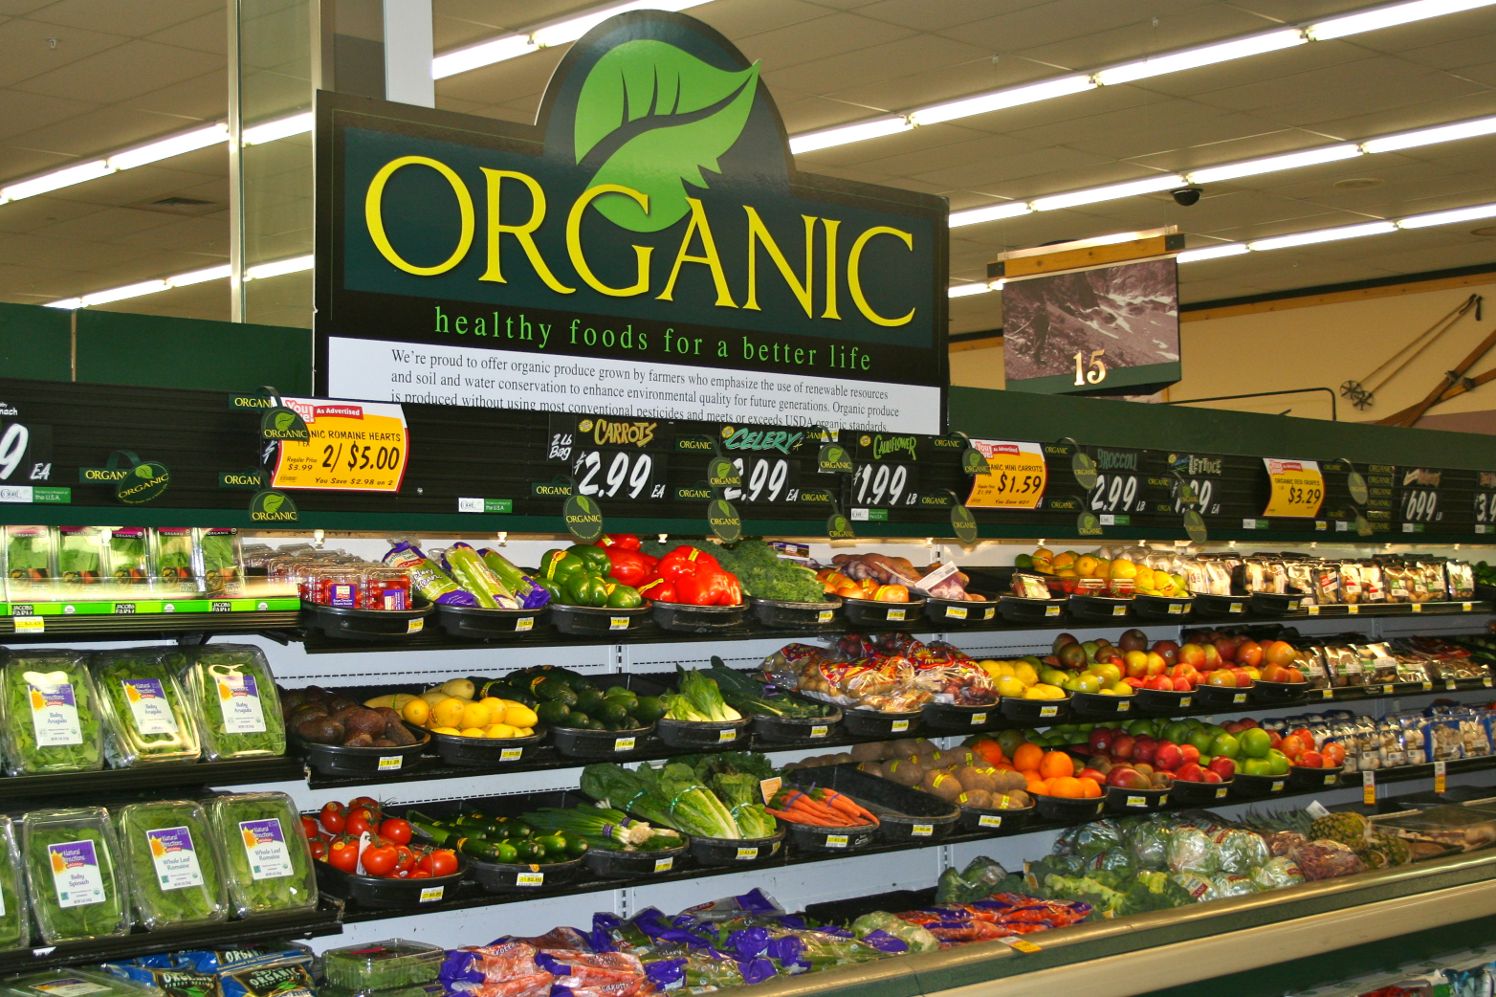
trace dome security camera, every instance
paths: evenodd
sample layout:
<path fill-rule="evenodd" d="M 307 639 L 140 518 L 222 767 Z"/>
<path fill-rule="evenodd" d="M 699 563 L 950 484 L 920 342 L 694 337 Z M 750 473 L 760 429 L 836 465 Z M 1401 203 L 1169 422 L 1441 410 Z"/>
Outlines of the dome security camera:
<path fill-rule="evenodd" d="M 1203 193 L 1203 188 L 1196 185 L 1189 185 L 1170 191 L 1171 195 L 1178 205 L 1186 207 L 1192 206 L 1198 203 Z"/>

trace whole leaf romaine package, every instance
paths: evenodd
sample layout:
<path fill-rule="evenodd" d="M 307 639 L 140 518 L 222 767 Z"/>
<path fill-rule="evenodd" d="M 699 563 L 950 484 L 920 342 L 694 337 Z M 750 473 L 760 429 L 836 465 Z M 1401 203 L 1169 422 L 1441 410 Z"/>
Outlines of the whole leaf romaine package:
<path fill-rule="evenodd" d="M 155 571 L 154 586 L 158 594 L 169 596 L 175 595 L 182 596 L 193 595 L 199 593 L 198 576 L 193 564 L 194 546 L 194 530 L 189 527 L 160 527 L 151 532 L 151 562 Z"/>
<path fill-rule="evenodd" d="M 3 740 L 7 771 L 13 775 L 96 770 L 103 767 L 102 719 L 97 708 L 97 699 L 83 654 L 65 650 L 14 651 L 5 661 L 3 672 L 3 693 L 6 721 L 0 736 Z"/>
<path fill-rule="evenodd" d="M 108 542 L 108 566 L 116 596 L 122 598 L 134 596 L 133 587 L 148 585 L 151 576 L 146 528 L 139 527 L 118 527 L 110 530 Z"/>
<path fill-rule="evenodd" d="M 33 914 L 40 939 L 49 944 L 125 935 L 131 924 L 126 881 L 118 866 L 118 843 L 112 819 L 103 807 L 80 808 L 30 811 L 23 820 L 22 850 L 28 881 Z"/>
<path fill-rule="evenodd" d="M 79 526 L 63 526 L 58 529 L 57 556 L 59 598 L 102 597 L 108 573 L 108 530 L 101 527 Z"/>
<path fill-rule="evenodd" d="M 202 754 L 193 711 L 177 676 L 184 658 L 176 649 L 141 648 L 94 653 L 92 661 L 92 672 L 104 722 L 105 754 L 112 766 L 127 767 L 138 763 L 196 760 Z"/>
<path fill-rule="evenodd" d="M 218 597 L 240 594 L 244 573 L 240 532 L 233 528 L 221 527 L 198 529 L 197 534 L 197 562 L 200 566 L 203 585 L 208 595 Z"/>
<path fill-rule="evenodd" d="M 203 806 L 194 801 L 152 801 L 130 804 L 118 812 L 119 832 L 136 920 L 149 930 L 167 926 L 205 924 L 227 920 L 228 902 L 216 841 Z"/>
<path fill-rule="evenodd" d="M 30 939 L 30 923 L 16 825 L 9 817 L 0 815 L 0 952 L 24 947 Z"/>
<path fill-rule="evenodd" d="M 261 651 L 250 645 L 210 644 L 195 650 L 184 674 L 186 687 L 199 721 L 204 756 L 210 760 L 284 755 L 287 748 L 279 698 L 269 665 Z"/>
<path fill-rule="evenodd" d="M 316 877 L 307 841 L 301 830 L 299 814 L 290 798 L 282 793 L 248 793 L 214 797 L 208 804 L 210 820 L 225 859 L 225 874 L 231 906 L 237 916 L 270 911 L 287 911 L 314 908 L 319 900 Z"/>
<path fill-rule="evenodd" d="M 160 992 L 146 985 L 112 974 L 79 967 L 58 967 L 28 974 L 11 979 L 0 985 L 0 993 L 10 997 L 161 997 Z"/>
<path fill-rule="evenodd" d="M 55 531 L 47 526 L 8 526 L 4 528 L 5 546 L 6 591 L 11 602 L 49 599 L 52 583 L 56 576 Z"/>

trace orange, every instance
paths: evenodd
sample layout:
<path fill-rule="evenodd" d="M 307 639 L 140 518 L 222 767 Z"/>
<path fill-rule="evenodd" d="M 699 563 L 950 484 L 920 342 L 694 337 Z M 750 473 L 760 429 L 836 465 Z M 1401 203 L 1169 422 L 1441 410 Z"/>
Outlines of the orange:
<path fill-rule="evenodd" d="M 1099 784 L 1095 779 L 1088 777 L 1083 777 L 1078 779 L 1081 785 L 1083 798 L 1090 799 L 1098 798 L 1103 794 Z"/>
<path fill-rule="evenodd" d="M 1059 798 L 1072 799 L 1082 798 L 1084 791 L 1081 780 L 1071 776 L 1061 776 L 1049 780 L 1048 795 Z"/>
<path fill-rule="evenodd" d="M 990 765 L 995 765 L 1005 760 L 1001 746 L 997 741 L 985 738 L 975 742 L 972 747 L 978 755 Z"/>
<path fill-rule="evenodd" d="M 1034 795 L 1050 795 L 1048 784 L 1045 780 L 1036 778 L 1030 778 L 1027 783 L 1026 788 L 1027 792 Z"/>
<path fill-rule="evenodd" d="M 1054 779 L 1058 777 L 1073 777 L 1075 772 L 1073 760 L 1065 752 L 1057 751 L 1052 751 L 1043 754 L 1039 769 L 1041 775 L 1047 779 Z"/>
<path fill-rule="evenodd" d="M 1030 772 L 1038 772 L 1044 755 L 1043 749 L 1037 745 L 1025 742 L 1014 751 L 1012 761 L 1015 768 L 1021 771 Z"/>

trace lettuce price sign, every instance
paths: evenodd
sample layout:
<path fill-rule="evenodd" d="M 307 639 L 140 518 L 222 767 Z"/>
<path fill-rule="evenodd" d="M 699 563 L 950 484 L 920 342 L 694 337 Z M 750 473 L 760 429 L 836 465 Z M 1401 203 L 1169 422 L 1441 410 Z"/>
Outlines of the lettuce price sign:
<path fill-rule="evenodd" d="M 639 10 L 606 20 L 570 49 L 549 85 L 535 126 L 517 126 L 407 106 L 320 95 L 318 126 L 317 376 L 320 394 L 394 401 L 590 412 L 610 416 L 699 419 L 929 433 L 942 431 L 946 374 L 946 208 L 938 197 L 799 173 L 792 162 L 781 117 L 754 64 L 711 28 L 682 15 Z"/>

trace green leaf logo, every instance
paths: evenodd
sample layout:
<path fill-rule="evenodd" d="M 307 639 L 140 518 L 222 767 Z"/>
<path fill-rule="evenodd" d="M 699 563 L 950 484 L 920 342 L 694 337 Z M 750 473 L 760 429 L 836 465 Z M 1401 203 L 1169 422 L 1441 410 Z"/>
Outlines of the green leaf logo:
<path fill-rule="evenodd" d="M 261 508 L 264 512 L 273 514 L 279 511 L 284 501 L 284 496 L 277 493 L 271 492 L 264 495 L 261 501 Z"/>
<path fill-rule="evenodd" d="M 658 232 L 676 223 L 689 212 L 687 184 L 703 190 L 709 186 L 701 171 L 718 172 L 718 160 L 737 142 L 748 120 L 760 75 L 757 63 L 737 72 L 722 70 L 670 44 L 653 39 L 636 39 L 610 49 L 590 70 L 577 98 L 574 134 L 576 163 L 601 160 L 588 188 L 616 183 L 647 195 L 647 210 L 626 194 L 605 193 L 594 202 L 598 210 L 618 227 L 637 233 Z"/>
<path fill-rule="evenodd" d="M 140 464 L 135 467 L 134 472 L 136 476 L 147 480 L 152 479 L 155 475 L 153 468 L 148 464 Z"/>
<path fill-rule="evenodd" d="M 289 411 L 285 411 L 276 414 L 274 418 L 274 424 L 276 429 L 283 432 L 290 430 L 294 424 L 296 417 L 295 413 Z"/>

